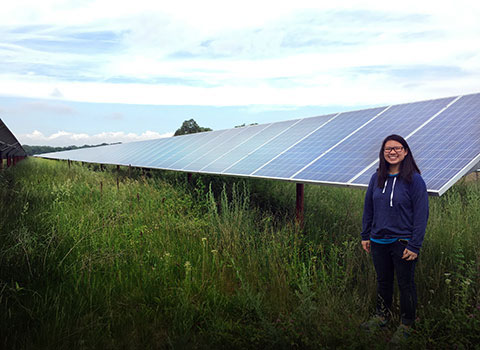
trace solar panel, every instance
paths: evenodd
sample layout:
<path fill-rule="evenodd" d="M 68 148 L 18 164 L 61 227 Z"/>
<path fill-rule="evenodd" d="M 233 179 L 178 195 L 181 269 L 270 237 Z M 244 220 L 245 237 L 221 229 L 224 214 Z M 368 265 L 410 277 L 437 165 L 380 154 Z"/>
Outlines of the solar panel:
<path fill-rule="evenodd" d="M 374 117 L 383 111 L 386 107 L 378 108 L 352 112 L 342 113 L 320 127 L 313 132 L 304 139 L 295 144 L 270 162 L 253 172 L 252 175 L 272 177 L 282 177 L 288 179 L 301 170 L 308 164 L 317 159 L 344 138 Z"/>
<path fill-rule="evenodd" d="M 225 130 L 209 133 L 204 133 L 194 136 L 190 136 L 186 135 L 181 137 L 184 141 L 183 147 L 178 147 L 174 149 L 167 153 L 156 154 L 152 159 L 150 164 L 153 166 L 163 168 L 169 168 L 172 164 L 185 157 L 193 152 L 200 150 L 205 147 L 209 147 L 210 144 L 215 143 L 218 138 L 225 133 Z"/>
<path fill-rule="evenodd" d="M 382 141 L 387 135 L 392 134 L 407 135 L 421 125 L 427 120 L 447 105 L 453 98 L 442 99 L 405 104 L 393 106 L 384 111 L 381 115 L 362 127 L 355 133 L 338 145 L 330 152 L 294 176 L 293 179 L 300 180 L 308 180 L 347 184 L 353 177 L 378 158 L 378 152 Z M 364 183 L 369 184 L 368 180 Z"/>
<path fill-rule="evenodd" d="M 287 121 L 138 142 L 40 155 L 47 158 L 79 160 L 83 161 L 157 168 L 193 172 L 266 178 L 308 183 L 319 183 L 366 187 L 378 164 L 378 152 L 382 141 L 387 135 L 395 133 L 404 136 L 408 141 L 420 168 L 430 193 L 441 195 L 456 181 L 480 162 L 480 94 L 437 99 Z"/>
<path fill-rule="evenodd" d="M 293 120 L 289 121 L 279 122 L 266 125 L 261 131 L 251 136 L 252 137 L 236 146 L 226 150 L 226 152 L 218 158 L 202 167 L 199 171 L 206 173 L 223 173 L 224 170 L 236 164 L 258 149 L 278 135 L 282 133 L 295 123 L 299 122 L 299 120 Z"/>
<path fill-rule="evenodd" d="M 178 169 L 194 171 L 197 170 L 210 162 L 214 159 L 218 158 L 219 155 L 225 153 L 225 149 L 232 147 L 245 138 L 248 137 L 248 127 L 241 128 L 238 128 L 227 130 L 218 137 L 212 142 L 204 146 L 206 147 L 201 147 L 172 163 L 169 167 L 171 169 Z"/>
<path fill-rule="evenodd" d="M 224 154 L 226 149 L 233 149 L 247 140 L 269 125 L 263 125 L 261 126 L 251 126 L 233 129 L 231 133 L 226 133 L 220 138 L 207 150 L 197 150 L 186 157 L 171 165 L 171 167 L 180 167 L 184 170 L 191 171 L 197 171 L 204 167 L 206 164 L 210 164 Z"/>
<path fill-rule="evenodd" d="M 167 142 L 164 147 L 157 147 L 152 154 L 146 156 L 146 160 L 142 162 L 149 166 L 164 168 L 168 168 L 169 164 L 189 153 L 193 149 L 204 147 L 213 141 L 223 133 L 226 132 L 224 130 L 220 131 L 216 131 L 208 134 L 206 133 L 202 133 L 178 136 L 171 139 L 165 139 Z"/>
<path fill-rule="evenodd" d="M 134 163 L 136 163 L 148 166 L 148 162 L 152 160 L 156 152 L 160 149 L 162 149 L 164 153 L 168 152 L 169 148 L 174 147 L 173 142 L 170 142 L 166 139 L 159 139 L 157 140 L 152 140 L 146 141 L 142 144 L 139 144 L 139 146 L 132 149 L 131 153 L 125 153 L 122 159 L 130 164 L 134 159 Z"/>
<path fill-rule="evenodd" d="M 239 175 L 249 175 L 257 169 L 278 155 L 284 150 L 297 142 L 317 128 L 328 122 L 335 115 L 326 115 L 322 116 L 302 119 L 293 124 L 282 132 L 278 134 L 259 148 L 223 171 L 224 174 Z"/>
<path fill-rule="evenodd" d="M 436 189 L 442 194 L 447 189 L 450 181 L 456 181 L 480 161 L 480 121 L 479 117 L 480 107 L 480 94 L 464 96 L 428 124 L 428 128 L 423 128 L 409 138 L 408 142 L 415 146 L 414 154 L 428 187 Z"/>
<path fill-rule="evenodd" d="M 16 138 L 13 134 L 0 118 L 0 160 L 9 157 L 23 157 L 27 155 L 25 151 Z"/>

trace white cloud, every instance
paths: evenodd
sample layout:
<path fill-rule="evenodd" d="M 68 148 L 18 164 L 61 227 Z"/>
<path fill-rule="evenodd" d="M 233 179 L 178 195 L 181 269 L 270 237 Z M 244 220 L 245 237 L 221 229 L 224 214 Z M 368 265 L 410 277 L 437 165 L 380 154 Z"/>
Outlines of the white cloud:
<path fill-rule="evenodd" d="M 173 133 L 160 133 L 148 130 L 140 134 L 120 132 L 104 132 L 92 135 L 84 133 L 75 133 L 63 131 L 59 131 L 50 135 L 44 135 L 41 131 L 35 130 L 29 134 L 21 134 L 17 135 L 21 144 L 32 145 L 40 145 L 59 146 L 76 145 L 78 146 L 86 144 L 93 145 L 104 143 L 115 143 L 120 142 L 124 143 L 129 142 L 155 139 L 173 136 Z"/>
<path fill-rule="evenodd" d="M 0 94 L 41 98 L 61 98 L 74 101 L 171 105 L 327 105 L 336 104 L 345 105 L 391 103 L 476 92 L 480 75 L 480 23 L 480 2 L 458 0 L 454 3 L 410 0 L 394 4 L 377 1 L 337 1 L 333 2 L 303 1 L 288 2 L 248 0 L 236 3 L 221 0 L 196 2 L 189 1 L 161 2 L 140 0 L 133 3 L 109 0 L 83 1 L 46 0 L 41 2 L 20 0 L 3 5 L 0 15 L 2 42 L 0 46 L 0 60 L 8 63 L 9 71 L 0 72 Z M 450 67 L 464 73 L 460 76 L 408 76 L 408 83 L 392 74 L 394 69 L 413 70 L 419 67 Z M 370 67 L 383 67 L 375 75 L 368 71 Z M 95 40 L 95 35 L 106 34 L 103 40 Z M 93 35 L 91 39 L 81 39 L 87 34 Z"/>

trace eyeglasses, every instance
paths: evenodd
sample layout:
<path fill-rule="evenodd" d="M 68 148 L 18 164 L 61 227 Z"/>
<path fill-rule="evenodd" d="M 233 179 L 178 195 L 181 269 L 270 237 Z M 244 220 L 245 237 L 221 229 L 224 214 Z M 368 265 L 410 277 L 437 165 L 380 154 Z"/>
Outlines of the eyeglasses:
<path fill-rule="evenodd" d="M 394 147 L 385 147 L 384 150 L 385 153 L 389 153 L 393 150 L 397 153 L 403 150 L 405 148 L 402 146 L 398 146 Z"/>

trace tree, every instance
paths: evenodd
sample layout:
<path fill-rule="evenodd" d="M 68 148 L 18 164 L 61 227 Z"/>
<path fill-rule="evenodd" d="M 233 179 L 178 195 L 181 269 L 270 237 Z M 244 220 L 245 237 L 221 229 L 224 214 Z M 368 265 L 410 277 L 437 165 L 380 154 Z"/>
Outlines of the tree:
<path fill-rule="evenodd" d="M 207 131 L 212 131 L 212 128 L 200 127 L 194 119 L 189 119 L 191 120 L 185 120 L 180 128 L 175 131 L 174 136 L 176 136 L 195 133 Z"/>

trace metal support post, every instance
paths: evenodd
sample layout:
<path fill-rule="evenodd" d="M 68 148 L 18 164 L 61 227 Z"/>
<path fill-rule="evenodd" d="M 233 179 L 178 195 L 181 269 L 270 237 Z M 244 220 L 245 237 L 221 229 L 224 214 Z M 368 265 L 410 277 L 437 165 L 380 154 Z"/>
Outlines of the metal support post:
<path fill-rule="evenodd" d="M 120 165 L 117 165 L 116 168 L 116 180 L 117 190 L 119 190 L 119 179 Z"/>
<path fill-rule="evenodd" d="M 304 184 L 298 183 L 296 185 L 296 220 L 300 227 L 303 227 L 304 221 Z"/>

